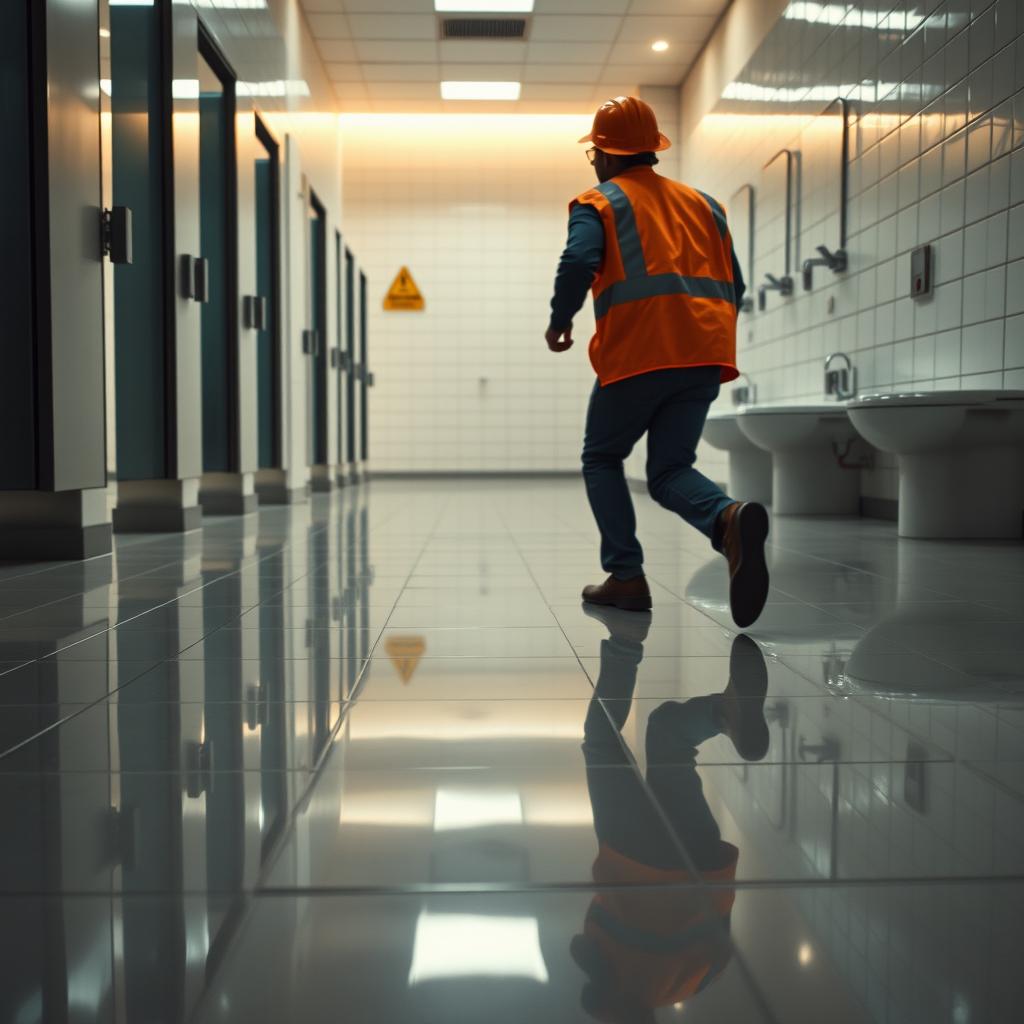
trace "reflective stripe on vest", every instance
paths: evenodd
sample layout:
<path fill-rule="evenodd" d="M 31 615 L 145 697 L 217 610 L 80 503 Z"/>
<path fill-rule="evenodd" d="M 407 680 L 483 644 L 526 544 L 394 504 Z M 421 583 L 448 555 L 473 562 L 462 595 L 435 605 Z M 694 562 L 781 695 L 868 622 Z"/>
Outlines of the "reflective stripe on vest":
<path fill-rule="evenodd" d="M 595 317 L 600 320 L 614 306 L 633 301 L 664 295 L 686 295 L 694 298 L 721 299 L 735 304 L 735 296 L 732 283 L 707 277 L 691 277 L 669 273 L 653 276 L 629 277 L 606 288 L 594 301 Z"/>
<path fill-rule="evenodd" d="M 647 275 L 647 268 L 631 202 L 623 190 L 613 182 L 609 181 L 599 185 L 596 189 L 607 198 L 613 210 L 617 237 L 624 270 L 627 278 Z"/>
<path fill-rule="evenodd" d="M 631 201 L 624 191 L 613 180 L 598 185 L 597 190 L 608 200 L 613 212 L 616 235 L 626 279 L 614 283 L 601 292 L 594 300 L 595 316 L 598 320 L 604 317 L 612 307 L 629 302 L 660 296 L 685 295 L 693 298 L 720 299 L 736 305 L 733 282 L 706 277 L 695 277 L 669 273 L 651 276 L 648 271 Z M 728 230 L 724 212 L 718 203 L 703 193 L 699 193 L 708 203 L 721 236 L 725 238 Z"/>
<path fill-rule="evenodd" d="M 717 201 L 705 193 L 701 192 L 699 194 L 707 201 L 714 217 L 721 238 L 725 240 L 728 230 L 726 216 L 724 210 Z"/>

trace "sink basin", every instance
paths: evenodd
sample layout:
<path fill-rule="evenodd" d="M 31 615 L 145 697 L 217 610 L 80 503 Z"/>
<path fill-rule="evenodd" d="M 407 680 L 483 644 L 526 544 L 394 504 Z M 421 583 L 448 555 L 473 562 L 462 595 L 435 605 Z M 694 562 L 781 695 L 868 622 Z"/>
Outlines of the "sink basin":
<path fill-rule="evenodd" d="M 860 477 L 858 470 L 840 466 L 839 456 L 858 435 L 843 404 L 820 404 L 748 406 L 738 414 L 737 423 L 741 432 L 756 446 L 771 454 L 773 470 L 772 490 L 774 515 L 813 514 L 859 515 Z"/>
<path fill-rule="evenodd" d="M 707 418 L 702 437 L 711 447 L 728 452 L 729 480 L 728 488 L 730 496 L 743 501 L 754 501 L 770 505 L 772 498 L 772 462 L 770 454 L 753 443 L 740 429 L 737 421 L 739 413 L 736 409 L 711 413 Z"/>
<path fill-rule="evenodd" d="M 1024 518 L 1024 391 L 975 391 L 902 392 L 861 396 L 848 404 L 850 419 L 860 434 L 878 449 L 895 454 L 899 465 L 899 535 L 920 538 L 1021 538 Z"/>

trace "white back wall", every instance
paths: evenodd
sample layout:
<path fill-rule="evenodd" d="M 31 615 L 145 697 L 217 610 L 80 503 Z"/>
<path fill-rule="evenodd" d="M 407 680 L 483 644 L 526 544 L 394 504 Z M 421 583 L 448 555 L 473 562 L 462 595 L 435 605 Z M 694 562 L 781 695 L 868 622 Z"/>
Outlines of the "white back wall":
<path fill-rule="evenodd" d="M 381 115 L 342 115 L 344 235 L 368 277 L 370 364 L 377 382 L 370 394 L 370 462 L 375 472 L 476 472 L 577 470 L 586 404 L 594 376 L 585 352 L 594 327 L 590 299 L 575 322 L 576 347 L 558 356 L 549 352 L 544 341 L 555 269 L 566 238 L 568 201 L 595 181 L 577 139 L 589 130 L 589 118 L 576 116 L 506 115 Z M 384 312 L 382 302 L 401 265 L 407 265 L 426 300 L 425 312 Z"/>

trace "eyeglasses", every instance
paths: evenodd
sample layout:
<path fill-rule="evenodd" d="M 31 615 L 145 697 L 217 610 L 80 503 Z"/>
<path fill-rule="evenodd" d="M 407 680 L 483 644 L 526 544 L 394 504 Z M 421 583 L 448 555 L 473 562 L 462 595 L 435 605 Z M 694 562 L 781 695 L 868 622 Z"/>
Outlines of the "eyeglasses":
<path fill-rule="evenodd" d="M 595 162 L 598 151 L 597 147 L 591 147 L 586 150 L 585 153 L 589 163 L 593 165 Z"/>

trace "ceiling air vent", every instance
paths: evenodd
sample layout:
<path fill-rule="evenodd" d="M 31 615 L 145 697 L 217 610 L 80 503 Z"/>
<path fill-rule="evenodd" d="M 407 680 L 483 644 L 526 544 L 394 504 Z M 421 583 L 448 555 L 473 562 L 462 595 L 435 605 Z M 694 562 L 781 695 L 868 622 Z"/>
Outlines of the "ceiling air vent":
<path fill-rule="evenodd" d="M 524 39 L 526 35 L 527 20 L 523 18 L 443 18 L 441 26 L 441 39 L 496 40 Z"/>

